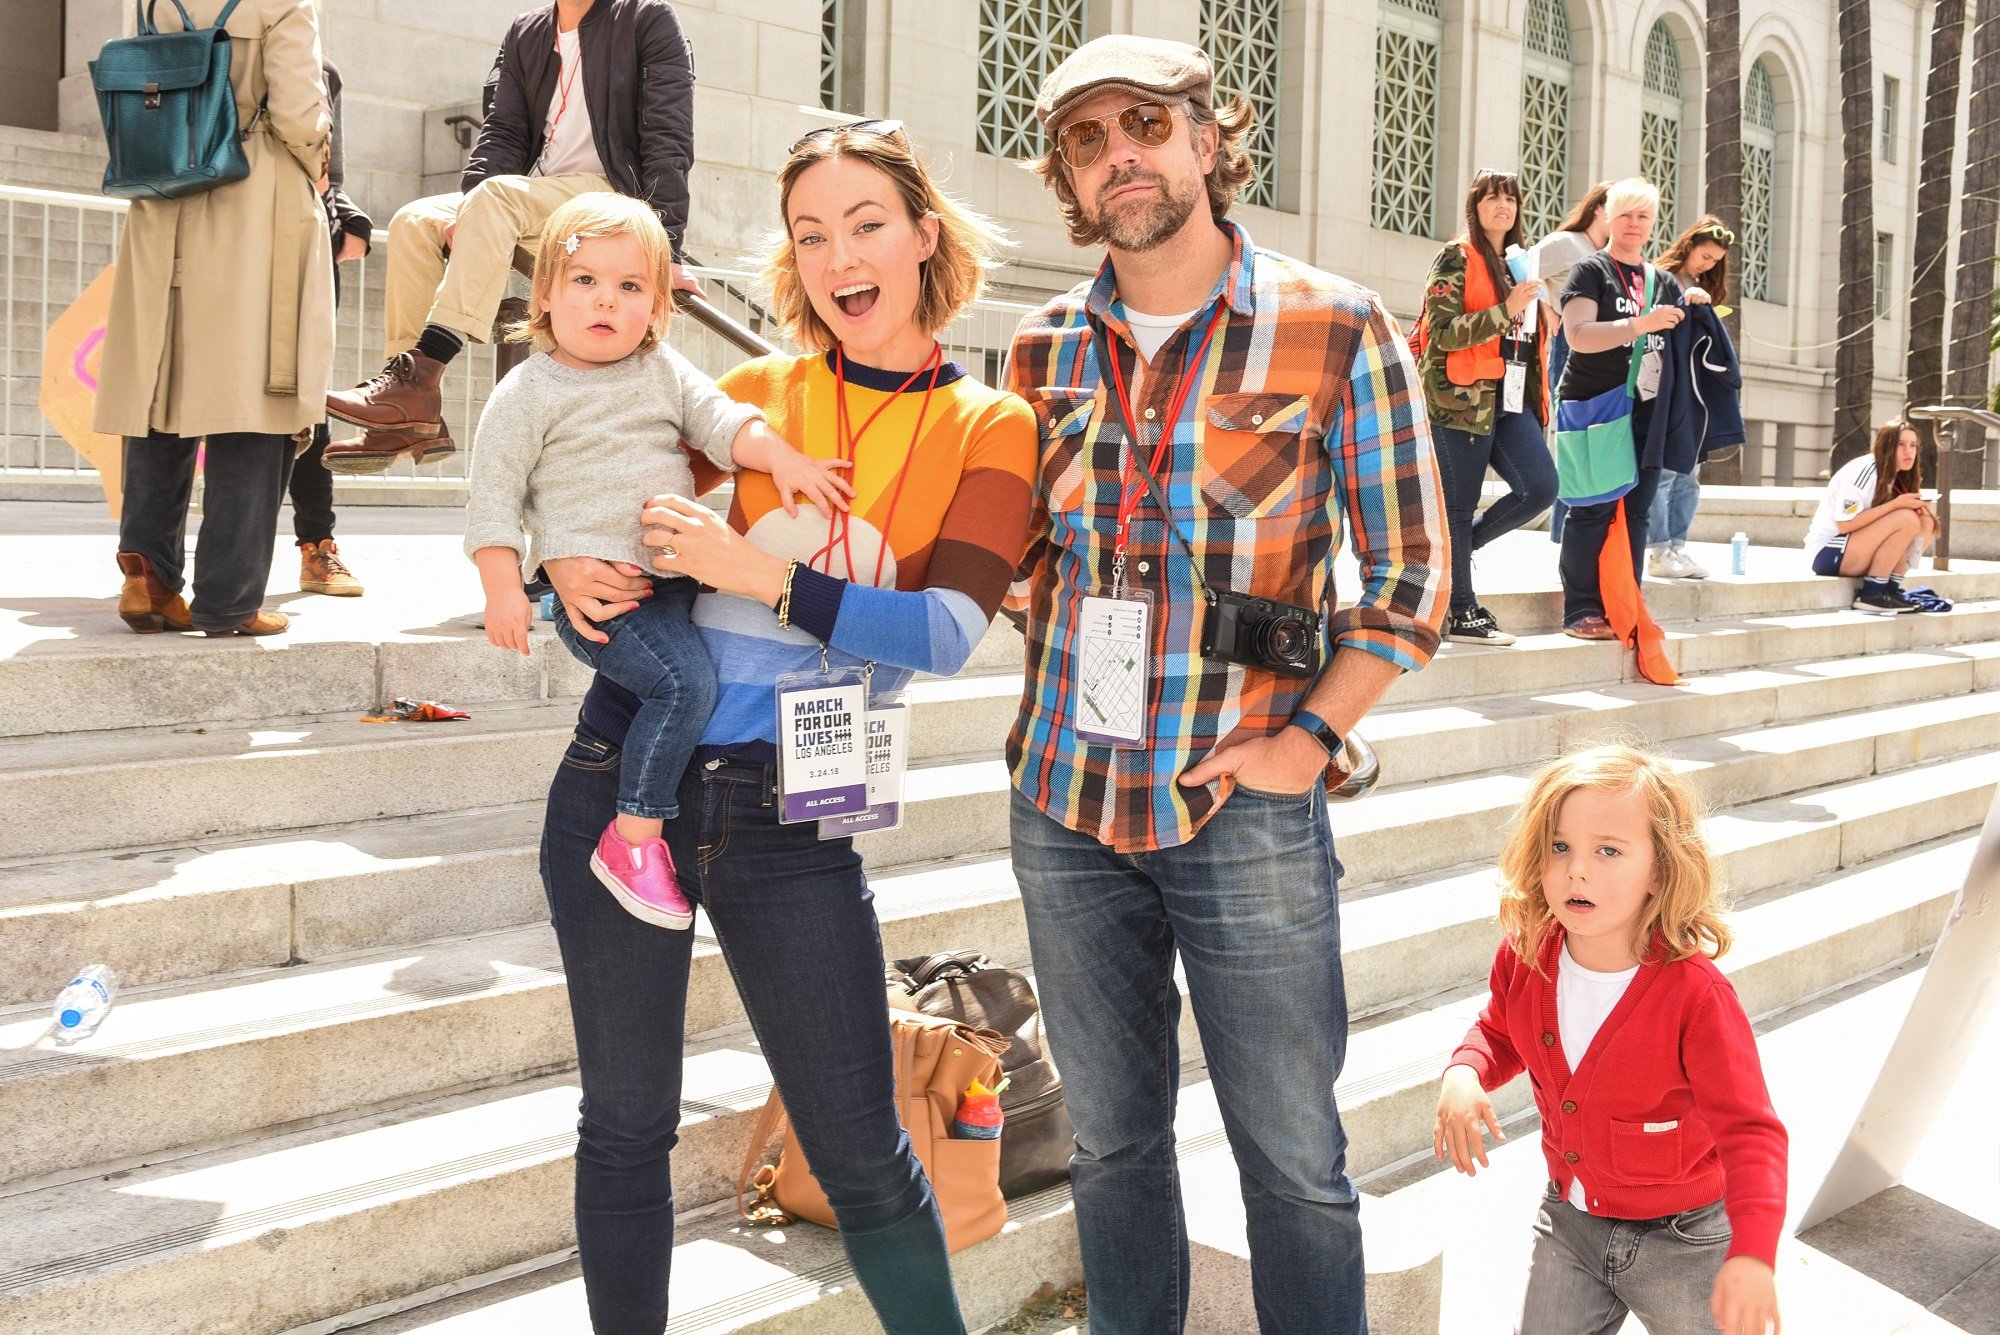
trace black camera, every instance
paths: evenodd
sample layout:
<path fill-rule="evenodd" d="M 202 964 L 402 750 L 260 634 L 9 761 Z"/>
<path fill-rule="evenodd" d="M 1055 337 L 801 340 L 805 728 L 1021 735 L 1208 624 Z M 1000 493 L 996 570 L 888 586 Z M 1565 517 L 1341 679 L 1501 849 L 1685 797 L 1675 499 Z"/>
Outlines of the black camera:
<path fill-rule="evenodd" d="M 1204 625 L 1201 648 L 1204 657 L 1244 665 L 1292 677 L 1309 678 L 1316 674 L 1320 633 L 1320 614 L 1299 606 L 1223 591 L 1212 594 Z"/>

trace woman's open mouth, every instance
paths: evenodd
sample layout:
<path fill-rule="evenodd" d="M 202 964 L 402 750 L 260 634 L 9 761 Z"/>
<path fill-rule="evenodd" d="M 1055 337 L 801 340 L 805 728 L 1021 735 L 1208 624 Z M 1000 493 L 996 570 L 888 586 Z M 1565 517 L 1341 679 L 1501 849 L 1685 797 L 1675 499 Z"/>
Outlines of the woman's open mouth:
<path fill-rule="evenodd" d="M 858 319 L 866 315 L 877 301 L 879 290 L 872 284 L 852 284 L 834 290 L 833 295 L 837 305 L 849 319 Z"/>

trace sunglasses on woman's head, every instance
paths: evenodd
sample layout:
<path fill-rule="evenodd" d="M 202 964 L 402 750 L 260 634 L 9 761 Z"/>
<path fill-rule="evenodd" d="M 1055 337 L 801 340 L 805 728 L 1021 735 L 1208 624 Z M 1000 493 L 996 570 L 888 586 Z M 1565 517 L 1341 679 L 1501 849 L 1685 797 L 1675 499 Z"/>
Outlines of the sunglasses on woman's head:
<path fill-rule="evenodd" d="M 787 153 L 795 153 L 801 148 L 817 139 L 849 132 L 886 137 L 892 137 L 901 133 L 905 124 L 897 119 L 867 119 L 818 127 L 799 138 L 791 146 Z"/>
<path fill-rule="evenodd" d="M 1717 240 L 1725 247 L 1733 245 L 1736 240 L 1736 234 L 1731 230 L 1719 224 L 1714 224 L 1697 231 L 1694 235 L 1698 237 L 1708 237 Z"/>
<path fill-rule="evenodd" d="M 1085 118 L 1067 123 L 1057 134 L 1057 150 L 1063 161 L 1073 170 L 1084 170 L 1097 161 L 1109 143 L 1110 124 L 1114 122 L 1130 141 L 1143 147 L 1159 147 L 1172 139 L 1174 108 L 1155 102 L 1140 102 L 1112 115 Z"/>

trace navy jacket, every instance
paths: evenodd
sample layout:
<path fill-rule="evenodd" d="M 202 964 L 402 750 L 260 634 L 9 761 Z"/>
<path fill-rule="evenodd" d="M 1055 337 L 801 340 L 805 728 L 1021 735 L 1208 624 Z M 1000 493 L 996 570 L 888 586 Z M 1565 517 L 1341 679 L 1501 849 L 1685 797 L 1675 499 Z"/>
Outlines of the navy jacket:
<path fill-rule="evenodd" d="M 1691 472 L 1698 461 L 1715 451 L 1744 443 L 1746 435 L 1740 407 L 1741 372 L 1735 349 L 1723 324 L 1710 304 L 1685 305 L 1686 318 L 1668 332 L 1660 383 L 1642 460 L 1645 467 L 1657 466 L 1683 473 Z"/>

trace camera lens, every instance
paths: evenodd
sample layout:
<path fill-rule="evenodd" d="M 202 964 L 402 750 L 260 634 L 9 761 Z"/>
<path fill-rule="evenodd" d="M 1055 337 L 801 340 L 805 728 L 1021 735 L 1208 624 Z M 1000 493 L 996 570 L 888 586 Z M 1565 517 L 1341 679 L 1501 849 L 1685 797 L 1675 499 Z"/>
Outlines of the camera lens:
<path fill-rule="evenodd" d="M 1293 613 L 1260 616 L 1250 628 L 1245 638 L 1256 657 L 1267 662 L 1292 666 L 1304 666 L 1310 663 L 1312 644 L 1310 629 L 1304 619 Z"/>

